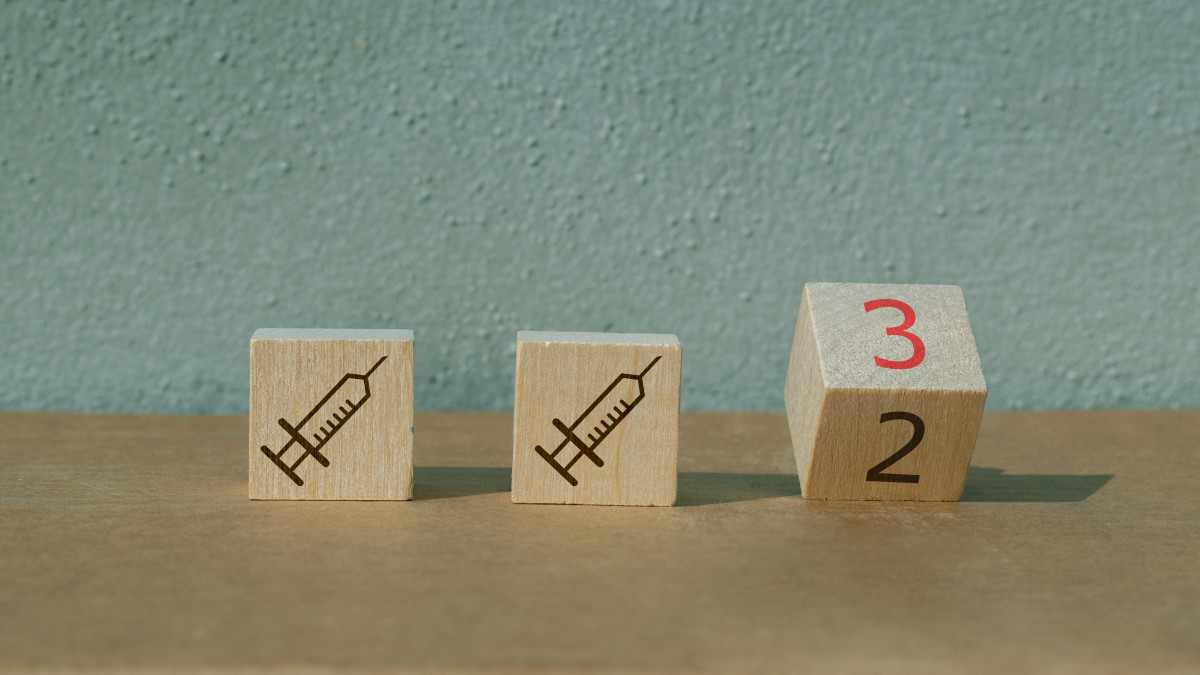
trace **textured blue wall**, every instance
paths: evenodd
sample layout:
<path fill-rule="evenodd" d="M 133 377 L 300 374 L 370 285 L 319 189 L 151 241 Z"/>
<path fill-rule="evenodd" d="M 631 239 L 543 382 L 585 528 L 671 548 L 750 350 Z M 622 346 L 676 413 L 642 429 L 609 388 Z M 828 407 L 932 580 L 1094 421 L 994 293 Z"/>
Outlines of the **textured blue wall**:
<path fill-rule="evenodd" d="M 959 283 L 967 295 L 994 408 L 1200 406 L 1200 159 L 1200 8 L 1190 0 L 1089 2 L 788 2 L 304 3 L 0 2 L 0 407 L 14 409 L 226 412 L 247 406 L 248 337 L 257 326 L 398 327 L 416 329 L 419 409 L 511 407 L 515 332 L 520 329 L 673 332 L 685 345 L 684 407 L 695 409 L 781 409 L 784 372 L 804 281 Z"/>

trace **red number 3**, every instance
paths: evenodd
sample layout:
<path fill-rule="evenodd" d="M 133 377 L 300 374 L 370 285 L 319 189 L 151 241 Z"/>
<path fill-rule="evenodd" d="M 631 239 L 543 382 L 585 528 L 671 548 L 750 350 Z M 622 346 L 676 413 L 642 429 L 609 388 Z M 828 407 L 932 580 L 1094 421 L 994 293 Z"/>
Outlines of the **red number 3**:
<path fill-rule="evenodd" d="M 916 320 L 915 312 L 910 305 L 902 301 L 893 299 L 879 299 L 864 303 L 866 312 L 870 312 L 876 309 L 886 307 L 897 309 L 903 313 L 904 321 L 900 325 L 886 328 L 886 334 L 890 336 L 901 336 L 906 338 L 913 344 L 913 356 L 907 360 L 897 361 L 875 357 L 875 363 L 881 367 L 893 369 L 911 369 L 922 363 L 925 356 L 925 345 L 919 337 L 906 330 L 913 326 Z"/>

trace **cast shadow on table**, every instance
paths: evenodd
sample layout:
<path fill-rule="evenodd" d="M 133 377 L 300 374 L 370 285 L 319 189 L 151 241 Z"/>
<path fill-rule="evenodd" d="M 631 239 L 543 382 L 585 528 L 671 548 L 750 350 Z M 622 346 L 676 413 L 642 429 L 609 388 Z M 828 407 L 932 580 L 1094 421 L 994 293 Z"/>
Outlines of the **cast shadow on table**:
<path fill-rule="evenodd" d="M 1080 502 L 1090 497 L 1101 489 L 1114 477 L 1110 474 L 1078 475 L 1007 474 L 1001 469 L 973 466 L 969 470 L 961 502 Z M 680 507 L 742 502 L 783 497 L 800 497 L 802 491 L 796 474 L 749 474 L 682 472 L 678 474 L 678 496 L 676 505 Z M 415 491 L 414 498 L 420 500 L 443 499 L 509 492 L 511 488 L 511 469 L 504 467 L 416 467 L 414 471 Z"/>
<path fill-rule="evenodd" d="M 511 491 L 511 469 L 504 467 L 431 467 L 419 466 L 414 468 L 414 500 L 427 500 L 453 498 L 507 492 Z"/>
<path fill-rule="evenodd" d="M 677 506 L 694 506 L 747 501 L 778 497 L 800 495 L 800 486 L 796 474 L 747 474 L 682 472 L 678 476 L 678 493 Z M 419 466 L 414 468 L 414 500 L 444 499 L 511 492 L 511 468 L 461 467 L 435 467 Z"/>
<path fill-rule="evenodd" d="M 971 466 L 968 473 L 961 502 L 1077 502 L 1084 501 L 1105 486 L 1114 476 L 1110 474 L 1080 475 L 1005 474 L 1003 469 Z"/>
<path fill-rule="evenodd" d="M 1035 503 L 1078 502 L 1086 500 L 1105 486 L 1114 476 L 1110 474 L 1084 475 L 1071 475 L 1007 474 L 1001 469 L 972 466 L 968 473 L 961 502 L 1022 502 Z M 677 506 L 693 506 L 748 501 L 781 497 L 801 497 L 801 488 L 796 474 L 679 473 Z"/>
<path fill-rule="evenodd" d="M 797 474 L 748 474 L 681 472 L 678 476 L 678 488 L 676 506 L 697 506 L 750 501 L 782 497 L 800 497 L 801 488 Z"/>

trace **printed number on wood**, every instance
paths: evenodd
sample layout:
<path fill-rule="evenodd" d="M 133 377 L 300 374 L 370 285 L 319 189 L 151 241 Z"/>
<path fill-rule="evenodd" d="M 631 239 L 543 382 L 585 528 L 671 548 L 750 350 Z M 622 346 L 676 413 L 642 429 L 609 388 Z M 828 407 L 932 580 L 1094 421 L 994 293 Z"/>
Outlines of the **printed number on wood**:
<path fill-rule="evenodd" d="M 671 505 L 675 499 L 681 347 L 674 336 L 623 334 L 521 332 L 518 337 L 517 372 L 514 421 L 513 502 L 580 504 Z"/>
<path fill-rule="evenodd" d="M 961 289 L 951 286 L 848 284 L 809 284 L 805 287 L 790 361 L 785 396 L 795 453 L 804 497 L 818 499 L 956 500 L 961 496 L 987 392 Z"/>

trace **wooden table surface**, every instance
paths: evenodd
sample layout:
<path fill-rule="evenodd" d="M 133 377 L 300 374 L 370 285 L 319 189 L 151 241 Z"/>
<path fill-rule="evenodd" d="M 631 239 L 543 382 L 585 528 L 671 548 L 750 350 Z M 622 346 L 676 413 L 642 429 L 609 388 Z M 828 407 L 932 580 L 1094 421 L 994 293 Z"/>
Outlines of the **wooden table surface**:
<path fill-rule="evenodd" d="M 247 498 L 247 420 L 243 417 L 162 417 L 0 413 L 0 671 L 53 670 L 495 671 L 1042 672 L 1200 672 L 1200 411 L 1008 413 L 986 415 L 963 500 L 957 503 L 838 503 L 801 500 L 784 416 L 777 414 L 685 414 L 681 421 L 679 504 L 671 508 L 512 505 L 509 500 L 511 414 L 417 414 L 416 500 L 409 502 L 250 502 Z"/>

